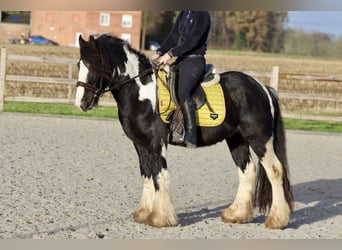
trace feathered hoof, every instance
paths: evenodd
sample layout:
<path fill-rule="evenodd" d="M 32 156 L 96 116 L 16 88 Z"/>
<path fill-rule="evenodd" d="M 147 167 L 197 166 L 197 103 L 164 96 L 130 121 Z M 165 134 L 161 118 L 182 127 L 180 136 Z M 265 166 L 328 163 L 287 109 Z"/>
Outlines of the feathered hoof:
<path fill-rule="evenodd" d="M 148 218 L 151 213 L 152 212 L 150 212 L 145 209 L 139 208 L 141 209 L 137 209 L 133 214 L 133 218 L 134 222 L 138 223 L 147 224 L 146 221 L 147 223 Z"/>
<path fill-rule="evenodd" d="M 238 209 L 226 208 L 221 214 L 221 218 L 223 222 L 228 223 L 236 223 L 238 224 L 245 223 L 249 222 L 253 220 L 253 213 L 247 212 L 243 213 L 243 212 L 236 210 Z"/>
<path fill-rule="evenodd" d="M 283 206 L 272 206 L 269 215 L 266 217 L 265 222 L 265 226 L 270 229 L 282 229 L 286 227 L 288 225 L 290 217 L 291 211 L 288 205 L 286 204 Z"/>
<path fill-rule="evenodd" d="M 270 215 L 266 217 L 265 224 L 266 228 L 273 229 L 281 229 L 285 228 L 288 224 L 289 222 L 289 218 L 281 219 L 279 217 L 275 216 L 272 216 Z"/>
<path fill-rule="evenodd" d="M 178 224 L 176 215 L 172 215 L 164 216 L 158 213 L 154 212 L 152 212 L 148 217 L 148 218 L 145 223 L 151 226 L 160 228 L 163 227 L 168 227 L 175 226 Z"/>

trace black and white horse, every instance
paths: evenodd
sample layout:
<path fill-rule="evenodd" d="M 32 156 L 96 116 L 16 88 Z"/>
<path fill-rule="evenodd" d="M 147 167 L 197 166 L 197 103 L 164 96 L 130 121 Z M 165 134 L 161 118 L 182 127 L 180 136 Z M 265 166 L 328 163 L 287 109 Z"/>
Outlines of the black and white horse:
<path fill-rule="evenodd" d="M 177 216 L 171 202 L 169 191 L 169 173 L 167 167 L 166 154 L 168 142 L 169 125 L 163 122 L 158 113 L 157 79 L 155 74 L 151 71 L 152 66 L 148 58 L 131 47 L 124 40 L 108 35 L 103 35 L 95 39 L 91 36 L 88 42 L 79 37 L 80 51 L 79 72 L 75 104 L 84 111 L 89 110 L 96 106 L 101 95 L 105 90 L 110 90 L 117 103 L 120 122 L 126 135 L 132 140 L 139 157 L 140 170 L 143 181 L 143 190 L 140 204 L 133 214 L 135 222 L 148 224 L 157 227 L 173 226 L 177 224 Z M 261 211 L 268 214 L 265 220 L 266 227 L 274 229 L 285 228 L 288 224 L 290 215 L 293 209 L 293 198 L 288 173 L 284 128 L 276 93 L 269 87 L 262 84 L 253 78 L 241 72 L 234 71 L 222 73 L 220 83 L 224 92 L 228 114 L 222 125 L 215 127 L 197 127 L 198 147 L 212 145 L 223 140 L 227 143 L 238 170 L 239 184 L 235 199 L 232 204 L 221 213 L 222 221 L 229 223 L 245 223 L 253 220 L 254 203 L 256 200 Z M 258 158 L 257 168 L 251 157 L 251 149 Z"/>

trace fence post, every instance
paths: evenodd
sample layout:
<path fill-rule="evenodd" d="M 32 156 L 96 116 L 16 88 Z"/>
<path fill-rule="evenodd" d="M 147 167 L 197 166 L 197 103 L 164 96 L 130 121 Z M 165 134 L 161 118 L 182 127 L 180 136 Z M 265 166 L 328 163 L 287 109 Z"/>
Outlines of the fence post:
<path fill-rule="evenodd" d="M 279 73 L 279 66 L 273 66 L 272 68 L 270 82 L 271 87 L 272 87 L 277 91 L 278 91 L 278 87 Z"/>
<path fill-rule="evenodd" d="M 5 79 L 6 63 L 7 57 L 7 53 L 6 48 L 2 48 L 1 51 L 0 71 L 0 112 L 4 111 L 3 110 L 4 100 L 4 95 Z"/>
<path fill-rule="evenodd" d="M 68 85 L 68 94 L 69 104 L 71 104 L 72 94 L 72 88 L 71 84 L 72 76 L 72 66 L 74 65 L 70 64 L 68 66 L 68 79 L 70 79 L 70 81 Z"/>

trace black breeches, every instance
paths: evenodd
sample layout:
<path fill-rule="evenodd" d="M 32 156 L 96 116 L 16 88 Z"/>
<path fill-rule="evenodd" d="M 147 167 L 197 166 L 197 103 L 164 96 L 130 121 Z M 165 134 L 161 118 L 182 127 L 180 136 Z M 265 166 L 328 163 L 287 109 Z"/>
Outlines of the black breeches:
<path fill-rule="evenodd" d="M 200 83 L 200 81 L 204 74 L 206 62 L 204 57 L 189 57 L 182 59 L 177 63 L 179 71 L 178 82 L 178 87 L 177 92 L 179 100 L 179 105 L 183 105 L 184 101 L 193 94 L 197 87 Z"/>

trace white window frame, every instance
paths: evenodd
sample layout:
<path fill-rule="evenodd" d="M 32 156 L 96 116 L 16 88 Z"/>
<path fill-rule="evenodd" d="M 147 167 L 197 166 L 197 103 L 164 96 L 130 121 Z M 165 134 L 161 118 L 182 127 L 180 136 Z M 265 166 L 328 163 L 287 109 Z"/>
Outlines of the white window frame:
<path fill-rule="evenodd" d="M 133 16 L 131 15 L 122 15 L 121 24 L 122 27 L 125 28 L 132 28 L 133 24 Z"/>
<path fill-rule="evenodd" d="M 100 13 L 99 20 L 100 27 L 101 26 L 109 26 L 110 24 L 110 14 L 108 13 Z"/>

